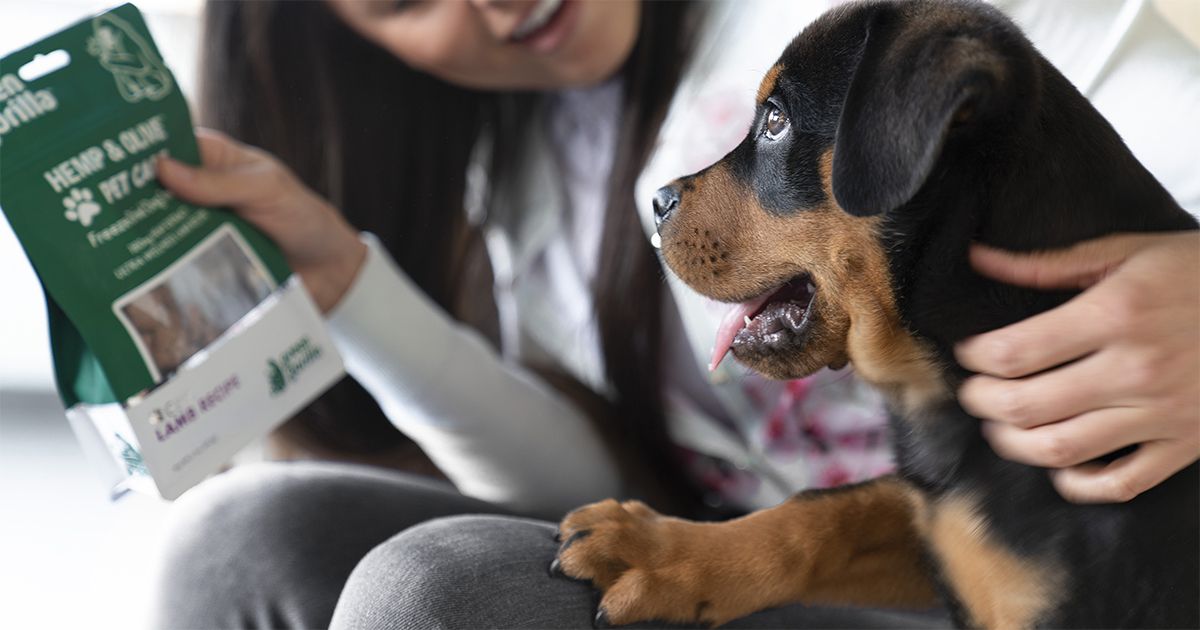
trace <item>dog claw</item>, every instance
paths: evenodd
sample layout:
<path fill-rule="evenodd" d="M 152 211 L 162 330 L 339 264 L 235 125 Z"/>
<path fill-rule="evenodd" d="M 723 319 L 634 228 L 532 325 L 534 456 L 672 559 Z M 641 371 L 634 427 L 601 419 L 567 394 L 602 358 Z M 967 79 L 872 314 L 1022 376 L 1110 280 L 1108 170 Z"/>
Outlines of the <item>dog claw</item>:
<path fill-rule="evenodd" d="M 612 627 L 606 611 L 604 608 L 599 608 L 595 616 L 593 624 L 595 628 L 604 629 Z"/>
<path fill-rule="evenodd" d="M 575 532 L 563 542 L 559 550 L 560 554 L 564 552 L 574 544 L 580 540 L 585 538 L 591 534 L 591 530 L 581 530 L 576 532 Z"/>
<path fill-rule="evenodd" d="M 548 570 L 550 577 L 563 577 L 564 575 L 559 559 L 555 558 L 550 564 Z"/>

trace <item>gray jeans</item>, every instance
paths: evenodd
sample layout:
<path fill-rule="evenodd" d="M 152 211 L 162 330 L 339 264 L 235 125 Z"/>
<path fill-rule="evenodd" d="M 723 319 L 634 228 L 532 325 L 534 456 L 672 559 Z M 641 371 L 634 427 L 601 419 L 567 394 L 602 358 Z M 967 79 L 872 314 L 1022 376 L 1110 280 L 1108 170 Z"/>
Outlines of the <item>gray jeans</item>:
<path fill-rule="evenodd" d="M 207 481 L 175 505 L 152 622 L 154 628 L 519 628 L 591 628 L 598 596 L 588 585 L 547 574 L 555 553 L 554 524 L 512 516 L 492 505 L 461 496 L 447 485 L 377 469 L 330 463 L 294 463 L 245 466 Z M 947 626 L 943 614 L 918 615 L 864 610 L 814 608 L 794 605 L 759 613 L 726 625 L 737 628 L 887 628 Z"/>

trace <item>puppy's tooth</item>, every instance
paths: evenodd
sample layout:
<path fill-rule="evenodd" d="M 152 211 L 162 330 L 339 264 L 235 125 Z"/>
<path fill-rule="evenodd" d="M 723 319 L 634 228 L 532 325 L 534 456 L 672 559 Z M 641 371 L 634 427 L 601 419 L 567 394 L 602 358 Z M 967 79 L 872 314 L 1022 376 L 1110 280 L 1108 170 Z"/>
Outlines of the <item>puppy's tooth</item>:
<path fill-rule="evenodd" d="M 744 316 L 744 323 L 747 327 L 751 325 L 751 318 L 748 316 Z"/>
<path fill-rule="evenodd" d="M 787 327 L 793 331 L 797 331 L 802 327 L 804 320 L 805 312 L 804 308 L 799 305 L 791 304 L 783 311 L 782 318 Z"/>
<path fill-rule="evenodd" d="M 811 294 L 815 293 L 815 287 L 811 282 L 806 284 L 806 289 L 809 294 Z"/>

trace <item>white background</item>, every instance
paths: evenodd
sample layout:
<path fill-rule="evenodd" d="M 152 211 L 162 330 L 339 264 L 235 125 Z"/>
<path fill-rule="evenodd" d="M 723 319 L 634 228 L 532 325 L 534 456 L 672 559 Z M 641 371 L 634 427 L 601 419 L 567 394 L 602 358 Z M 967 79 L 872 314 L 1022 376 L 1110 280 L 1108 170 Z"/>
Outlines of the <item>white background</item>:
<path fill-rule="evenodd" d="M 41 288 L 6 222 L 0 218 L 0 490 L 0 628 L 143 628 L 154 581 L 155 565 L 167 504 L 136 495 L 111 504 L 70 432 L 54 390 Z M 196 56 L 200 35 L 201 0 L 135 0 L 186 97 L 194 95 Z M 120 3 L 83 0 L 0 0 L 0 57 L 90 15 Z M 0 170 L 6 156 L 0 152 Z"/>

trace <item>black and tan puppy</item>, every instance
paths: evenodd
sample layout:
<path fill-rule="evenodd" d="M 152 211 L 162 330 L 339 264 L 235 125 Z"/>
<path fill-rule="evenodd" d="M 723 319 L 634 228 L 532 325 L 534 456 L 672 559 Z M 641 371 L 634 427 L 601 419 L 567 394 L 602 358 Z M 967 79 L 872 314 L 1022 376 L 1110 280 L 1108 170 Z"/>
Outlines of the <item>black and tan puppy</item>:
<path fill-rule="evenodd" d="M 962 625 L 992 627 L 1200 627 L 1200 483 L 1196 464 L 1126 504 L 1073 505 L 1056 494 L 1045 470 L 1003 460 L 993 453 L 953 394 L 968 373 L 955 363 L 951 347 L 965 337 L 1004 326 L 1062 304 L 1072 293 L 1035 291 L 991 282 L 972 271 L 966 254 L 972 241 L 1017 251 L 1057 248 L 1111 233 L 1196 229 L 1195 222 L 1132 155 L 1106 121 L 1004 16 L 981 3 L 948 2 L 872 2 L 837 8 L 810 26 L 790 45 L 760 86 L 756 120 L 744 141 L 718 164 L 661 189 L 656 200 L 663 255 L 670 268 L 699 293 L 740 305 L 750 322 L 725 326 L 718 338 L 743 364 L 775 378 L 797 378 L 845 361 L 888 395 L 899 475 L 837 490 L 805 492 L 774 508 L 724 523 L 704 524 L 663 517 L 639 503 L 604 502 L 576 510 L 563 521 L 557 567 L 604 590 L 600 613 L 615 625 L 643 619 L 716 625 L 760 609 L 793 602 L 927 608 L 942 599 Z"/>

